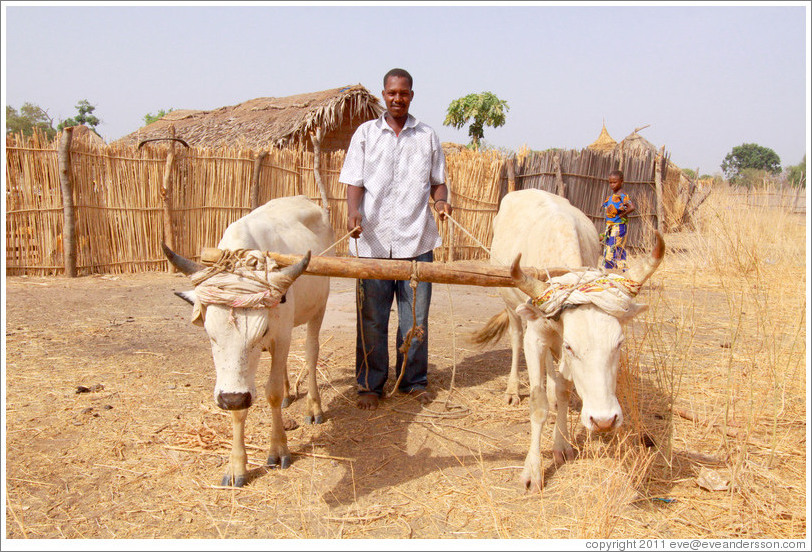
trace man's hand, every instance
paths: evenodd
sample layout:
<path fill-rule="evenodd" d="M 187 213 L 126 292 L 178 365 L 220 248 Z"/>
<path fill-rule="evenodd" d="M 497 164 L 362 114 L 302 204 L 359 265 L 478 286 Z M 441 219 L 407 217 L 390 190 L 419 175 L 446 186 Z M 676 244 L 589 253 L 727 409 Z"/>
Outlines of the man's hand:
<path fill-rule="evenodd" d="M 362 219 L 360 209 L 365 190 L 363 187 L 347 185 L 347 205 L 348 209 L 347 230 L 351 232 L 350 236 L 357 239 L 361 234 L 362 230 L 361 225 Z"/>
<path fill-rule="evenodd" d="M 440 200 L 435 201 L 434 206 L 435 210 L 439 213 L 440 220 L 445 220 L 446 215 L 451 215 L 453 210 L 452 206 L 445 200 Z"/>
<path fill-rule="evenodd" d="M 358 238 L 362 232 L 362 228 L 361 224 L 362 218 L 360 213 L 357 212 L 348 214 L 347 230 L 352 232 L 349 236 L 353 238 Z"/>

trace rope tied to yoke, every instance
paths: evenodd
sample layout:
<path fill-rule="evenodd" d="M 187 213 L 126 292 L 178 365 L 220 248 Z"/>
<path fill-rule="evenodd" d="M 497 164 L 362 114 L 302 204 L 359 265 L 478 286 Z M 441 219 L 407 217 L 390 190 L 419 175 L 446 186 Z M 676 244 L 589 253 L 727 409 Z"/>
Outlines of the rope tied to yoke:
<path fill-rule="evenodd" d="M 222 250 L 220 256 L 213 265 L 195 273 L 190 276 L 191 281 L 195 286 L 196 299 L 192 318 L 193 322 L 202 321 L 207 306 L 213 304 L 222 305 L 234 308 L 269 308 L 277 306 L 294 280 L 285 274 L 278 271 L 278 265 L 275 260 L 261 251 L 240 249 L 236 250 Z"/>
<path fill-rule="evenodd" d="M 549 279 L 549 286 L 543 294 L 528 301 L 540 309 L 546 318 L 557 318 L 562 310 L 580 305 L 591 303 L 608 314 L 615 316 L 620 316 L 628 312 L 632 305 L 633 299 L 640 291 L 642 284 L 617 274 L 609 273 L 597 270 L 590 270 L 583 272 L 574 272 Z"/>
<path fill-rule="evenodd" d="M 385 396 L 390 397 L 397 390 L 403 377 L 408 359 L 408 353 L 413 340 L 422 341 L 425 337 L 425 329 L 421 326 L 417 326 L 416 315 L 416 300 L 417 288 L 419 283 L 418 264 L 416 260 L 412 260 L 411 266 L 410 287 L 412 291 L 412 300 L 411 304 L 412 318 L 412 326 L 404 337 L 403 342 L 399 350 L 403 356 L 403 360 L 400 372 L 392 390 Z"/>
<path fill-rule="evenodd" d="M 395 383 L 390 392 L 385 395 L 387 398 L 392 396 L 396 391 L 405 373 L 406 364 L 408 360 L 408 352 L 414 339 L 419 341 L 425 338 L 425 329 L 421 326 L 417 326 L 416 315 L 416 304 L 417 288 L 420 280 L 419 273 L 419 266 L 417 260 L 412 260 L 411 265 L 411 272 L 409 284 L 412 291 L 412 300 L 411 304 L 412 318 L 412 326 L 409 330 L 404 338 L 399 351 L 403 356 L 403 361 L 400 372 Z M 369 375 L 368 355 L 369 353 L 366 348 L 366 341 L 363 332 L 363 324 L 359 324 L 360 338 L 362 348 L 364 371 L 364 386 L 360 391 L 369 391 L 368 375 Z M 357 300 L 356 302 L 359 320 L 363 317 L 361 306 L 364 300 L 363 296 L 364 294 L 362 281 L 358 279 L 357 292 Z M 356 256 L 358 256 L 357 244 L 356 240 Z"/>

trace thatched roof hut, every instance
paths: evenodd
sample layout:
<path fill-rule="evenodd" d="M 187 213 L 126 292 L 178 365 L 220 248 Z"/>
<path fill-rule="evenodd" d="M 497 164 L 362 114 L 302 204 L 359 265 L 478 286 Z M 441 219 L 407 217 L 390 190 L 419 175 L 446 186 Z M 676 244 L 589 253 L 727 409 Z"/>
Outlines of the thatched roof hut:
<path fill-rule="evenodd" d="M 614 150 L 617 145 L 617 143 L 609 134 L 604 124 L 599 136 L 593 143 L 588 146 L 588 149 L 604 153 L 608 153 Z"/>
<path fill-rule="evenodd" d="M 214 147 L 228 145 L 240 145 L 259 150 L 285 146 L 302 147 L 312 150 L 310 132 L 321 126 L 323 134 L 321 149 L 326 152 L 347 148 L 354 130 L 362 123 L 380 116 L 384 109 L 380 101 L 363 86 L 359 84 L 333 89 L 278 98 L 272 97 L 257 98 L 232 106 L 221 107 L 213 110 L 174 110 L 162 118 L 118 140 L 114 143 L 138 144 L 142 140 L 169 136 L 169 126 L 174 124 L 176 137 L 183 139 L 191 146 Z"/>
<path fill-rule="evenodd" d="M 638 134 L 638 131 L 646 127 L 637 128 L 628 136 L 618 143 L 615 149 L 618 153 L 622 153 L 624 157 L 633 156 L 633 157 L 649 155 L 656 155 L 658 148 L 653 144 Z"/>
<path fill-rule="evenodd" d="M 78 141 L 80 140 L 97 147 L 105 146 L 106 144 L 103 138 L 93 130 L 84 125 L 77 125 L 72 127 L 73 128 L 72 141 Z M 59 131 L 55 140 L 57 144 L 63 132 L 64 131 Z"/>

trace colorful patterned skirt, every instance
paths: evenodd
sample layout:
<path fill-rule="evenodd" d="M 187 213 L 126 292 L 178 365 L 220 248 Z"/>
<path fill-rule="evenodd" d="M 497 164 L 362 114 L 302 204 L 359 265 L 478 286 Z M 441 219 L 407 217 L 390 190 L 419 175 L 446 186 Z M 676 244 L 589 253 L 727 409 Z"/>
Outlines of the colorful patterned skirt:
<path fill-rule="evenodd" d="M 627 223 L 616 223 L 607 221 L 606 226 L 606 231 L 604 237 L 604 244 L 602 260 L 604 269 L 620 269 L 624 270 L 628 269 L 626 260 L 627 254 L 625 247 L 626 241 L 627 227 Z"/>

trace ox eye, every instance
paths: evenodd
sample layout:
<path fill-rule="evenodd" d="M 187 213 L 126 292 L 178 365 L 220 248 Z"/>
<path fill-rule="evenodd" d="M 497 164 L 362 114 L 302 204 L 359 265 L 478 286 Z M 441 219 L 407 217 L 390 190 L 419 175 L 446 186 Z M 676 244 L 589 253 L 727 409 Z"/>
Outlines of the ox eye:
<path fill-rule="evenodd" d="M 564 351 L 568 354 L 574 356 L 576 356 L 572 348 L 571 347 L 568 343 L 564 343 L 563 346 Z"/>

